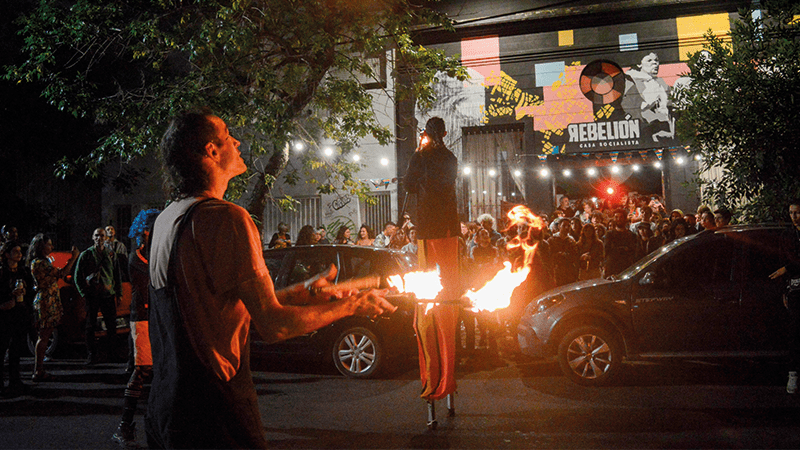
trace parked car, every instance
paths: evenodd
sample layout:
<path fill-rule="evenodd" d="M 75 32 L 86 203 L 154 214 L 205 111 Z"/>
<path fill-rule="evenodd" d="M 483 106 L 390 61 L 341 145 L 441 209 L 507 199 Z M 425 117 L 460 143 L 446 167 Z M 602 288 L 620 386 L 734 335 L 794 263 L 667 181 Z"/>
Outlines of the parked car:
<path fill-rule="evenodd" d="M 314 332 L 278 343 L 268 344 L 262 340 L 255 329 L 251 327 L 253 335 L 251 351 L 254 356 L 269 353 L 289 353 L 334 364 L 340 373 L 351 378 L 368 378 L 377 376 L 389 366 L 388 361 L 408 362 L 416 353 L 416 340 L 412 324 L 414 307 L 409 303 L 397 303 L 398 310 L 393 314 L 372 319 L 354 316 L 345 318 Z M 277 290 L 305 280 L 328 269 L 332 263 L 338 270 L 335 282 L 377 274 L 381 276 L 382 287 L 387 287 L 387 276 L 416 270 L 417 264 L 416 255 L 388 249 L 345 245 L 315 245 L 266 250 L 264 254 L 265 261 Z"/>
<path fill-rule="evenodd" d="M 707 231 L 673 241 L 640 260 L 617 276 L 574 283 L 549 291 L 534 299 L 525 309 L 518 328 L 518 340 L 522 353 L 536 357 L 556 357 L 561 369 L 571 380 L 584 385 L 600 385 L 610 382 L 620 373 L 623 361 L 653 358 L 739 358 L 772 357 L 786 354 L 788 317 L 782 301 L 783 282 L 769 279 L 768 275 L 781 266 L 779 258 L 779 236 L 783 229 L 777 226 L 757 225 L 728 227 L 715 231 Z"/>
<path fill-rule="evenodd" d="M 52 333 L 46 352 L 47 356 L 52 357 L 61 349 L 73 344 L 86 343 L 84 334 L 86 313 L 85 308 L 85 300 L 78 292 L 73 282 L 73 274 L 69 275 L 58 281 L 61 301 L 64 311 L 62 322 Z M 130 332 L 130 325 L 129 321 L 131 298 L 131 284 L 127 282 L 122 282 L 123 294 L 119 302 L 116 306 L 116 333 L 124 335 Z M 60 268 L 65 266 L 71 256 L 71 252 L 51 252 L 52 265 Z M 96 337 L 102 337 L 108 333 L 100 311 L 97 318 Z M 36 330 L 32 330 L 29 334 L 28 344 L 29 350 L 33 353 L 37 338 Z M 120 342 L 127 342 L 126 338 Z"/>

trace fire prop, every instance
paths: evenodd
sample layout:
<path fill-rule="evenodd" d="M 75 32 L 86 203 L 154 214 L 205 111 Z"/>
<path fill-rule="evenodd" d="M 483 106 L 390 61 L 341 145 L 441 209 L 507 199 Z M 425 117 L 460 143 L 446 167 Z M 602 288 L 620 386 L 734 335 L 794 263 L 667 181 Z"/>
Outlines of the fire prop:
<path fill-rule="evenodd" d="M 537 245 L 529 241 L 528 233 L 531 228 L 543 229 L 544 221 L 525 207 L 520 205 L 515 207 L 508 213 L 509 227 L 517 227 L 518 235 L 506 245 L 509 251 L 518 248 L 522 250 L 523 257 L 518 267 L 514 270 L 510 262 L 504 262 L 504 268 L 497 272 L 494 277 L 478 290 L 469 290 L 462 297 L 459 303 L 463 303 L 465 307 L 475 312 L 482 311 L 492 312 L 509 306 L 514 289 L 524 282 L 530 272 L 530 267 Z M 417 299 L 429 304 L 426 313 L 435 303 L 447 303 L 447 301 L 437 302 L 435 300 L 442 289 L 439 270 L 424 272 L 415 272 L 389 277 L 389 284 L 404 294 L 411 294 Z"/>

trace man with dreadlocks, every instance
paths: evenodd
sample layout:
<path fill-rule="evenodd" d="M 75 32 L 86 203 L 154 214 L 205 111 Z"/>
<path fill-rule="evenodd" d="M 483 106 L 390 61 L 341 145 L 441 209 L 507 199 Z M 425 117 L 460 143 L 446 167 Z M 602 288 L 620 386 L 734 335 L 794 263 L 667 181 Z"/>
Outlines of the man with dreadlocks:
<path fill-rule="evenodd" d="M 134 417 L 138 401 L 141 396 L 144 384 L 152 377 L 152 358 L 149 335 L 149 263 L 150 237 L 153 226 L 160 211 L 156 209 L 141 210 L 131 225 L 128 237 L 135 240 L 137 247 L 135 251 L 130 253 L 128 267 L 132 289 L 130 323 L 133 360 L 133 370 L 124 393 L 124 409 L 122 418 L 117 430 L 112 437 L 114 441 L 125 447 L 129 446 L 135 442 L 136 435 Z"/>
<path fill-rule="evenodd" d="M 458 237 L 460 233 L 460 224 L 458 216 L 455 187 L 458 170 L 457 158 L 445 146 L 443 139 L 447 134 L 443 118 L 433 117 L 427 121 L 425 129 L 421 136 L 419 145 L 411 158 L 405 178 L 405 186 L 408 192 L 416 194 L 417 205 L 416 216 L 417 220 L 418 254 L 420 266 L 423 270 L 432 270 L 439 267 L 443 288 L 437 300 L 450 301 L 459 299 L 461 295 L 459 278 Z M 455 332 L 459 309 L 456 304 L 438 304 L 428 311 L 425 304 L 417 307 L 415 318 L 420 357 L 421 380 L 423 385 L 422 398 L 428 401 L 441 399 L 455 391 Z"/>

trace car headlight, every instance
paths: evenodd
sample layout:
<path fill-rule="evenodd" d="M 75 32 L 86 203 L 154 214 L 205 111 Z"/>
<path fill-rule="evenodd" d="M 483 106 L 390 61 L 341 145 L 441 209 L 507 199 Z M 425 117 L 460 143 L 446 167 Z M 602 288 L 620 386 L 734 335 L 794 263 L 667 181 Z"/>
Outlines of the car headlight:
<path fill-rule="evenodd" d="M 564 299 L 563 295 L 560 294 L 549 297 L 546 297 L 538 301 L 536 309 L 537 312 L 543 312 L 549 308 L 559 303 Z"/>

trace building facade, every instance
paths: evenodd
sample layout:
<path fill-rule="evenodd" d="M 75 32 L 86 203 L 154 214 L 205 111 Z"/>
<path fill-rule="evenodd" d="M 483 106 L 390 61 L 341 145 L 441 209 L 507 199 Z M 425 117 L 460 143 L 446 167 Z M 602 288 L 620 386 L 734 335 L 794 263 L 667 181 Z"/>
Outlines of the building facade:
<path fill-rule="evenodd" d="M 689 144 L 680 140 L 675 131 L 675 114 L 671 93 L 688 85 L 688 55 L 702 49 L 703 36 L 709 29 L 724 39 L 729 35 L 731 18 L 749 2 L 656 0 L 603 2 L 578 1 L 565 3 L 508 1 L 445 1 L 439 8 L 456 22 L 456 33 L 424 29 L 417 38 L 421 45 L 441 49 L 448 55 L 459 55 L 472 76 L 468 83 L 445 79 L 437 86 L 441 101 L 432 110 L 421 110 L 410 105 L 398 106 L 398 166 L 404 168 L 413 150 L 411 135 L 431 116 L 443 116 L 448 128 L 447 144 L 459 159 L 462 171 L 459 194 L 461 220 L 472 220 L 485 211 L 499 218 L 512 204 L 525 204 L 541 214 L 553 211 L 560 196 L 616 201 L 626 194 L 659 195 L 669 209 L 696 210 L 699 194 L 691 185 L 698 168 Z"/>

